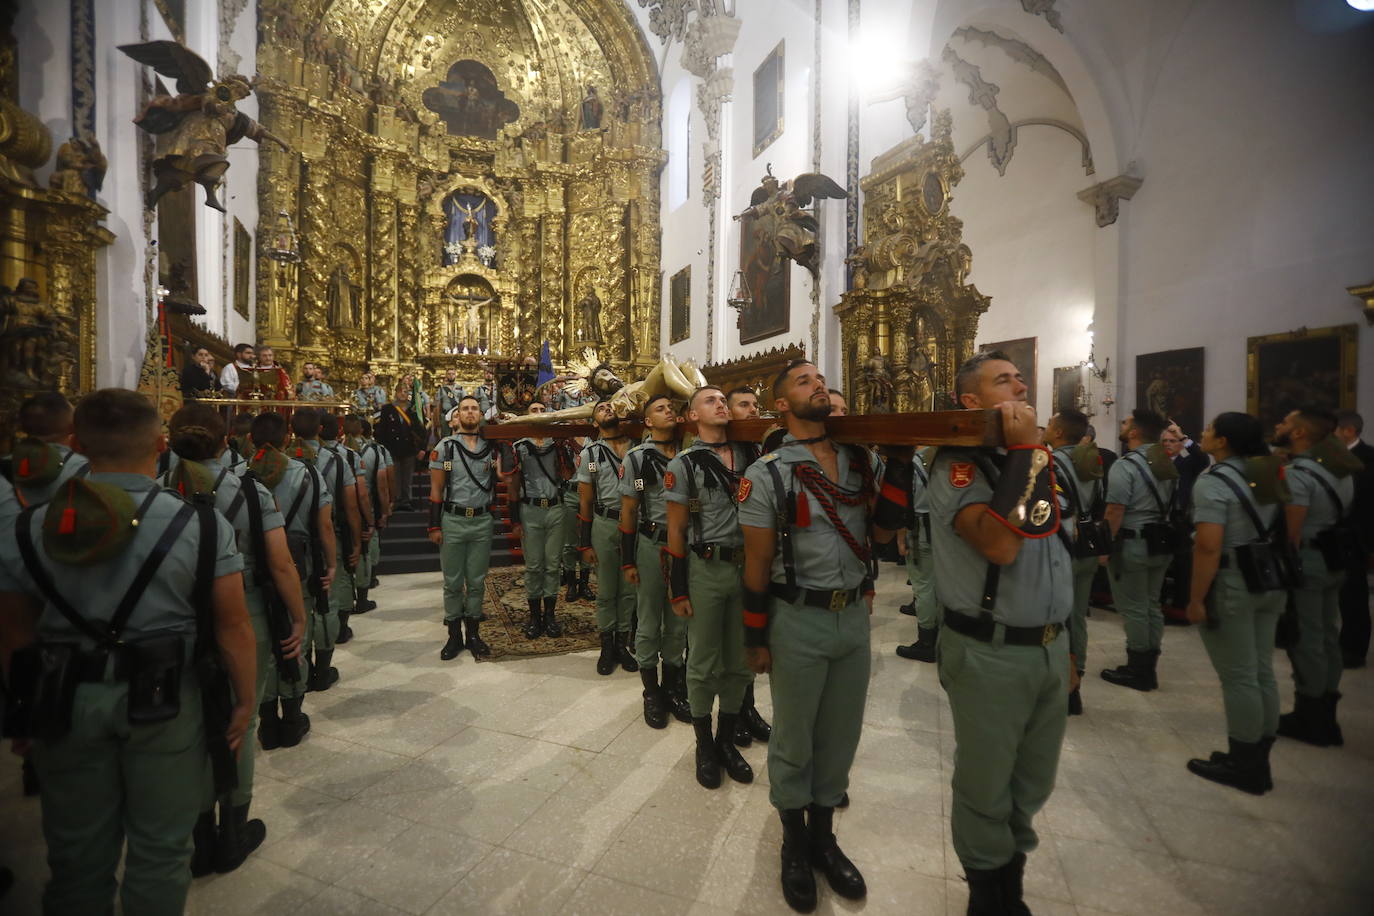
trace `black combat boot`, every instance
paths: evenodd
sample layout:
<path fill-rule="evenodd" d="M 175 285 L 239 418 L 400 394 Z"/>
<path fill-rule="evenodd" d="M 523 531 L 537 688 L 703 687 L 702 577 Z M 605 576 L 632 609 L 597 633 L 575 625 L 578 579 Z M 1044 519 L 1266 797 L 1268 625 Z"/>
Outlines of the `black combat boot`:
<path fill-rule="evenodd" d="M 339 631 L 335 641 L 335 645 L 342 645 L 351 641 L 354 635 L 348 623 L 350 618 L 350 612 L 344 611 L 339 611 Z"/>
<path fill-rule="evenodd" d="M 221 802 L 220 807 L 220 825 L 215 845 L 214 870 L 221 874 L 231 872 L 241 865 L 249 855 L 261 845 L 266 835 L 265 823 L 258 819 L 248 820 L 249 804 L 227 807 Z"/>
<path fill-rule="evenodd" d="M 663 665 L 662 680 L 668 699 L 668 709 L 678 721 L 689 724 L 693 721 L 687 696 L 686 677 L 686 670 L 685 665 L 670 665 L 665 661 Z"/>
<path fill-rule="evenodd" d="M 491 655 L 491 649 L 480 636 L 480 618 L 464 618 L 467 633 L 466 648 L 476 657 L 486 657 Z"/>
<path fill-rule="evenodd" d="M 1083 705 L 1080 692 L 1080 688 L 1076 688 L 1068 694 L 1068 715 L 1083 715 Z"/>
<path fill-rule="evenodd" d="M 1004 900 L 1004 912 L 1010 916 L 1031 916 L 1031 912 L 1023 899 L 1023 885 L 1024 871 L 1027 859 L 1025 853 L 1017 851 L 1009 863 L 998 870 L 1002 878 L 1002 888 Z"/>
<path fill-rule="evenodd" d="M 1162 650 L 1158 649 L 1154 649 L 1148 653 L 1147 668 L 1147 681 L 1151 690 L 1158 689 L 1159 685 L 1157 674 L 1157 669 Z"/>
<path fill-rule="evenodd" d="M 287 748 L 297 746 L 305 735 L 309 733 L 311 727 L 310 718 L 302 711 L 303 697 L 281 698 L 282 711 L 280 733 L 280 747 Z"/>
<path fill-rule="evenodd" d="M 1333 691 L 1325 694 L 1322 699 L 1324 716 L 1324 723 L 1329 743 L 1333 746 L 1343 746 L 1343 734 L 1336 717 L 1336 707 L 1343 694 Z"/>
<path fill-rule="evenodd" d="M 719 762 L 731 779 L 741 783 L 752 783 L 754 776 L 752 768 L 739 752 L 734 743 L 734 737 L 739 716 L 721 711 L 718 715 L 718 726 L 715 744 Z"/>
<path fill-rule="evenodd" d="M 381 586 L 380 584 L 378 576 L 374 574 L 369 582 L 368 589 L 375 589 Z"/>
<path fill-rule="evenodd" d="M 331 688 L 339 679 L 338 669 L 330 666 L 334 650 L 316 650 L 314 661 L 311 667 L 308 689 L 312 691 L 322 692 Z"/>
<path fill-rule="evenodd" d="M 750 734 L 754 740 L 767 743 L 771 736 L 771 725 L 762 718 L 755 705 L 754 682 L 752 678 L 747 688 L 740 715 Z"/>
<path fill-rule="evenodd" d="M 461 621 L 460 617 L 445 621 L 448 634 L 448 638 L 440 653 L 441 660 L 451 660 L 461 653 L 464 648 L 464 642 Z"/>
<path fill-rule="evenodd" d="M 936 662 L 936 644 L 938 637 L 938 628 L 927 628 L 918 626 L 918 640 L 910 645 L 897 646 L 896 653 L 899 657 L 930 663 Z"/>
<path fill-rule="evenodd" d="M 590 584 L 590 568 L 583 568 L 578 572 L 577 585 L 578 594 L 580 598 L 589 601 L 594 601 L 597 597 Z"/>
<path fill-rule="evenodd" d="M 915 600 L 911 602 L 900 606 L 898 610 L 900 614 L 908 616 L 916 616 Z"/>
<path fill-rule="evenodd" d="M 1290 738 L 1321 747 L 1329 746 L 1333 743 L 1329 728 L 1326 722 L 1326 711 L 1324 698 L 1295 694 L 1294 711 L 1280 715 L 1277 735 Z"/>
<path fill-rule="evenodd" d="M 1274 789 L 1270 764 L 1270 752 L 1276 740 L 1274 735 L 1262 737 L 1259 743 L 1260 749 L 1260 761 L 1263 787 L 1266 791 Z"/>
<path fill-rule="evenodd" d="M 639 669 L 643 686 L 643 716 L 646 724 L 655 729 L 665 729 L 667 725 L 666 694 L 658 682 L 658 671 L 656 666 Z"/>
<path fill-rule="evenodd" d="M 623 670 L 630 672 L 639 671 L 639 666 L 632 650 L 633 640 L 630 633 L 615 633 L 615 640 L 616 660 Z"/>
<path fill-rule="evenodd" d="M 281 745 L 281 721 L 278 711 L 278 705 L 276 699 L 265 701 L 259 705 L 259 717 L 258 740 L 263 750 L 273 750 Z"/>
<path fill-rule="evenodd" d="M 213 807 L 208 811 L 200 813 L 193 829 L 193 854 L 190 861 L 190 870 L 193 878 L 199 878 L 210 874 L 214 871 L 216 834 L 215 813 Z"/>
<path fill-rule="evenodd" d="M 752 747 L 753 740 L 743 716 L 739 716 L 736 721 L 735 733 L 732 737 L 734 743 L 737 747 L 744 748 Z"/>
<path fill-rule="evenodd" d="M 356 591 L 355 607 L 353 613 L 358 615 L 367 613 L 377 608 L 377 602 L 368 599 L 369 588 L 361 588 Z"/>
<path fill-rule="evenodd" d="M 1002 869 L 973 869 L 965 867 L 965 872 L 969 893 L 969 901 L 965 916 L 1005 916 L 1009 912 L 1006 901 Z"/>
<path fill-rule="evenodd" d="M 850 806 L 850 798 L 846 790 L 842 795 L 841 800 L 837 803 L 836 808 L 841 810 L 846 809 Z"/>
<path fill-rule="evenodd" d="M 565 603 L 571 603 L 579 599 L 580 592 L 576 573 L 575 569 L 568 569 L 563 571 L 562 583 L 566 586 Z"/>
<path fill-rule="evenodd" d="M 1156 657 L 1151 651 L 1141 652 L 1127 649 L 1128 660 L 1126 664 L 1110 669 L 1105 669 L 1100 673 L 1103 679 L 1115 685 L 1128 687 L 1140 691 L 1149 691 L 1154 689 L 1157 684 L 1153 672 L 1152 665 Z"/>
<path fill-rule="evenodd" d="M 804 913 L 810 913 L 816 908 L 817 892 L 810 851 L 810 839 L 807 827 L 805 809 L 786 809 L 779 812 L 783 827 L 783 841 L 781 851 L 781 882 L 784 899 L 793 910 Z"/>
<path fill-rule="evenodd" d="M 601 652 L 596 664 L 596 670 L 599 675 L 607 676 L 613 673 L 617 664 L 616 651 L 616 634 L 612 631 L 602 631 L 600 635 Z"/>
<path fill-rule="evenodd" d="M 545 634 L 551 638 L 560 638 L 563 634 L 562 626 L 557 620 L 555 611 L 557 600 L 557 595 L 543 597 L 543 625 Z"/>
<path fill-rule="evenodd" d="M 1261 743 L 1241 742 L 1228 737 L 1229 753 L 1222 755 L 1215 754 L 1207 760 L 1195 758 L 1188 761 L 1187 770 L 1211 781 L 1230 786 L 1255 795 L 1262 795 L 1266 791 L 1263 761 L 1263 752 Z"/>
<path fill-rule="evenodd" d="M 696 741 L 695 753 L 696 777 L 699 784 L 705 788 L 714 789 L 721 785 L 721 770 L 712 729 L 711 719 L 708 715 L 692 718 Z"/>
<path fill-rule="evenodd" d="M 839 895 L 848 899 L 862 899 L 866 894 L 866 884 L 860 872 L 840 849 L 833 831 L 834 808 L 814 804 L 808 805 L 809 839 L 809 856 L 811 864 L 825 874 L 832 889 Z"/>
<path fill-rule="evenodd" d="M 535 640 L 544 635 L 544 624 L 540 598 L 531 598 L 527 601 L 529 609 L 529 621 L 523 629 L 524 636 L 530 640 Z"/>
<path fill-rule="evenodd" d="M 31 757 L 25 756 L 21 767 L 22 793 L 23 797 L 35 797 L 41 794 L 41 789 L 38 776 Z"/>

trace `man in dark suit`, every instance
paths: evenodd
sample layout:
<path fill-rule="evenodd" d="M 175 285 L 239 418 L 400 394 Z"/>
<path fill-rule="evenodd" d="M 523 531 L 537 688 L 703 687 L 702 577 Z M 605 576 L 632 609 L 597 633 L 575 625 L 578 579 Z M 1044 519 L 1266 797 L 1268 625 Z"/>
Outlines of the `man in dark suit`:
<path fill-rule="evenodd" d="M 1352 410 L 1337 411 L 1337 435 L 1364 467 L 1355 478 L 1354 506 L 1348 521 L 1357 531 L 1366 553 L 1366 570 L 1374 559 L 1374 447 L 1362 441 L 1363 421 L 1361 415 Z M 1341 642 L 1345 669 L 1365 666 L 1371 633 L 1368 574 L 1356 572 L 1348 575 L 1340 594 L 1340 605 L 1342 617 Z"/>
<path fill-rule="evenodd" d="M 1211 462 L 1199 445 L 1182 431 L 1176 421 L 1171 421 L 1159 441 L 1171 458 L 1179 473 L 1175 504 L 1180 509 L 1189 510 L 1193 485 Z M 1176 554 L 1166 576 L 1161 606 L 1167 623 L 1177 625 L 1187 625 L 1186 609 L 1191 585 L 1192 561 L 1191 544 Z"/>

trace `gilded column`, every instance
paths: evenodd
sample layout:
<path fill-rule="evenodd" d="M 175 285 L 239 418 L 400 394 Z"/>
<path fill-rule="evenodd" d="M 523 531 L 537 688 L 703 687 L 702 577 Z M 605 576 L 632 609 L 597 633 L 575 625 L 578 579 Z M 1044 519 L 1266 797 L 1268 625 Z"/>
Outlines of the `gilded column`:
<path fill-rule="evenodd" d="M 564 359 L 578 352 L 573 321 L 567 320 L 571 291 L 568 287 L 570 283 L 565 258 L 565 230 L 566 218 L 563 212 L 549 212 L 542 219 L 542 254 L 539 269 L 540 309 L 543 334 L 561 353 Z"/>
<path fill-rule="evenodd" d="M 398 176 L 393 172 L 393 163 L 379 155 L 372 163 L 372 182 L 369 194 L 370 202 L 369 226 L 372 279 L 369 304 L 370 347 L 367 355 L 370 360 L 395 360 L 398 262 L 396 189 Z"/>
<path fill-rule="evenodd" d="M 421 247 L 419 224 L 419 208 L 414 202 L 397 206 L 398 240 L 396 251 L 397 274 L 396 335 L 396 359 L 403 361 L 415 361 L 420 348 L 420 316 L 421 304 L 419 252 Z"/>
<path fill-rule="evenodd" d="M 887 352 L 889 373 L 894 383 L 893 402 L 888 408 L 899 412 L 911 410 L 911 381 L 908 369 L 910 336 L 910 327 L 912 308 L 909 303 L 894 300 L 889 308 L 890 335 L 889 340 L 890 348 Z"/>
<path fill-rule="evenodd" d="M 515 248 L 514 257 L 518 259 L 517 300 L 520 334 L 517 347 L 522 354 L 538 354 L 544 339 L 549 339 L 552 345 L 555 338 L 549 338 L 541 322 L 541 313 L 539 297 L 539 225 L 537 219 L 522 217 L 515 222 L 514 230 Z"/>
<path fill-rule="evenodd" d="M 274 239 L 278 215 L 284 211 L 298 231 L 301 225 L 297 202 L 299 197 L 301 162 L 297 149 L 302 108 L 297 99 L 274 92 L 258 93 L 261 117 L 264 125 L 292 145 L 293 151 L 283 151 L 271 143 L 259 147 L 258 191 L 259 201 L 256 271 L 258 295 L 255 321 L 260 341 L 282 352 L 282 359 L 296 341 L 299 266 L 281 263 L 263 255 Z"/>

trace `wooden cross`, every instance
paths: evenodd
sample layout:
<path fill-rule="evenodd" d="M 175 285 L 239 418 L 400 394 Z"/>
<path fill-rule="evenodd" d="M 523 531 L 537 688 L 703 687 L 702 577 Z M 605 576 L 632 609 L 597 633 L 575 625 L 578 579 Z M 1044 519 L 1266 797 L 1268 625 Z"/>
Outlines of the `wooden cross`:
<path fill-rule="evenodd" d="M 826 418 L 826 430 L 834 441 L 848 443 L 920 447 L 929 445 L 998 447 L 1004 444 L 999 410 L 980 409 L 884 414 L 856 415 Z M 487 424 L 482 431 L 487 439 L 510 440 L 522 438 L 553 438 L 596 437 L 599 429 L 591 423 L 534 423 L 518 420 L 512 422 Z M 783 425 L 781 418 L 760 418 L 748 420 L 731 421 L 727 428 L 727 438 L 733 441 L 759 442 L 771 427 Z M 618 430 L 635 438 L 643 434 L 643 424 L 637 421 L 623 421 Z M 695 423 L 684 423 L 686 431 L 696 433 Z"/>

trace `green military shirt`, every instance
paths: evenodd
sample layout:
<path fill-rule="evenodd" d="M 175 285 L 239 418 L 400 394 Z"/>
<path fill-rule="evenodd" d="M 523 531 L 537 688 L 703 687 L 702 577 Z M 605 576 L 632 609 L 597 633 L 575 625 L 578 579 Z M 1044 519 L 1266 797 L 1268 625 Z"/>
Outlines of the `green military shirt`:
<path fill-rule="evenodd" d="M 298 384 L 298 396 L 303 400 L 322 400 L 333 399 L 335 395 L 333 388 L 326 382 L 316 379 L 312 379 Z"/>
<path fill-rule="evenodd" d="M 199 462 L 216 478 L 214 494 L 215 507 L 234 529 L 237 548 L 243 557 L 245 589 L 253 588 L 255 558 L 251 539 L 250 518 L 243 491 L 248 481 L 224 466 L 218 458 Z M 285 526 L 282 514 L 278 509 L 273 494 L 259 482 L 254 481 L 253 485 L 257 490 L 262 512 L 262 523 L 264 532 Z M 168 471 L 158 481 L 164 486 L 169 486 L 172 472 Z"/>
<path fill-rule="evenodd" d="M 355 484 L 356 478 L 351 463 L 335 441 L 325 445 L 319 440 L 314 440 L 310 443 L 316 450 L 315 465 L 321 476 L 324 489 L 328 489 L 332 497 L 339 501 L 341 512 L 346 504 L 342 493 Z"/>
<path fill-rule="evenodd" d="M 522 497 L 530 499 L 557 499 L 560 494 L 562 481 L 560 477 L 557 441 L 548 438 L 541 447 L 532 438 L 523 438 L 516 441 L 513 446 L 517 464 L 521 472 Z"/>
<path fill-rule="evenodd" d="M 1308 511 L 1304 519 L 1301 536 L 1305 540 L 1313 538 L 1323 531 L 1335 525 L 1350 509 L 1354 500 L 1354 475 L 1337 477 L 1307 454 L 1295 455 L 1288 468 L 1286 477 L 1292 496 L 1292 505 L 1307 507 Z M 1327 488 L 1336 496 L 1336 501 L 1332 500 Z"/>
<path fill-rule="evenodd" d="M 666 500 L 693 508 L 692 499 L 698 500 L 699 510 L 689 514 L 688 545 L 713 544 L 734 547 L 744 544 L 739 517 L 738 484 L 753 456 L 747 443 L 730 443 L 733 465 L 733 471 L 711 445 L 698 440 L 671 460 L 668 464 L 663 483 Z"/>
<path fill-rule="evenodd" d="M 144 475 L 127 473 L 91 473 L 90 481 L 119 487 L 127 491 L 138 507 L 152 490 L 158 490 L 125 549 L 110 559 L 87 566 L 74 567 L 56 564 L 44 556 L 42 525 L 51 504 L 37 507 L 29 521 L 33 544 L 53 583 L 67 601 L 94 623 L 107 623 L 140 568 L 175 515 L 185 504 L 181 498 Z M 141 597 L 122 637 L 129 641 L 169 635 L 195 635 L 196 609 L 190 604 L 194 586 L 200 534 L 196 518 L 192 518 L 175 542 Z M 19 592 L 44 600 L 23 563 L 15 536 L 0 539 L 0 591 Z M 234 528 L 216 513 L 215 578 L 243 571 L 243 562 L 235 542 Z M 38 634 L 46 639 L 72 641 L 79 635 L 62 614 L 46 603 L 38 621 Z M 84 649 L 95 648 L 83 636 Z"/>
<path fill-rule="evenodd" d="M 1073 459 L 1074 446 L 1062 446 L 1053 450 L 1053 465 L 1056 479 L 1063 495 L 1071 505 L 1075 518 L 1088 517 L 1101 492 L 1102 479 L 1084 479 L 1078 474 Z"/>
<path fill-rule="evenodd" d="M 489 507 L 495 500 L 496 467 L 497 453 L 490 441 L 478 436 L 475 449 L 465 444 L 469 437 L 455 434 L 442 439 L 431 452 L 429 468 L 446 471 L 446 491 L 443 500 L 467 508 Z"/>
<path fill-rule="evenodd" d="M 1241 457 L 1232 457 L 1211 467 L 1197 479 L 1192 492 L 1192 523 L 1214 523 L 1224 526 L 1222 548 L 1230 548 L 1251 543 L 1264 537 L 1266 532 L 1257 532 L 1249 514 L 1234 491 L 1223 478 L 1227 478 L 1238 487 L 1258 513 L 1260 519 L 1266 530 L 1271 526 L 1280 507 L 1276 504 L 1261 505 L 1253 499 L 1246 477 L 1246 460 Z"/>
<path fill-rule="evenodd" d="M 441 419 L 446 421 L 449 411 L 456 407 L 465 394 L 465 389 L 460 385 L 453 385 L 441 384 L 437 387 L 436 396 L 438 401 Z"/>
<path fill-rule="evenodd" d="M 494 404 L 494 398 L 493 389 L 489 386 L 485 384 L 481 384 L 473 390 L 472 395 L 477 398 L 482 416 L 486 417 Z"/>
<path fill-rule="evenodd" d="M 798 521 L 809 519 L 809 523 L 793 525 L 790 533 L 794 584 L 806 589 L 835 590 L 859 588 L 872 574 L 832 523 L 815 497 L 805 489 L 796 475 L 797 467 L 810 464 L 824 474 L 809 449 L 788 433 L 776 451 L 764 455 L 748 467 L 739 490 L 739 523 L 745 526 L 778 529 L 780 510 L 774 471 L 779 475 L 785 499 L 790 502 L 795 495 Z M 855 454 L 869 463 L 869 475 L 876 480 L 880 463 L 873 454 L 846 446 L 837 446 L 838 486 L 850 497 L 863 492 L 865 477 L 862 467 L 852 461 Z M 833 502 L 841 522 L 860 545 L 867 545 L 870 509 L 868 498 L 856 505 L 848 505 L 835 498 Z M 789 585 L 781 534 L 770 575 L 774 583 Z"/>
<path fill-rule="evenodd" d="M 931 460 L 932 449 L 926 448 L 916 453 L 913 457 L 913 474 L 910 498 L 912 510 L 917 516 L 928 516 L 930 511 L 928 494 L 929 484 L 929 471 L 927 463 Z"/>
<path fill-rule="evenodd" d="M 388 400 L 385 390 L 379 386 L 375 385 L 356 389 L 351 398 L 353 404 L 365 415 L 371 417 L 379 413 Z"/>
<path fill-rule="evenodd" d="M 979 461 L 998 464 L 989 450 L 941 447 L 936 454 L 930 474 L 929 492 L 933 558 L 938 574 L 935 578 L 936 595 L 941 606 L 972 616 L 981 614 L 989 561 L 958 534 L 954 524 L 958 513 L 969 506 L 991 503 L 994 488 Z M 1073 607 L 1072 555 L 1066 544 L 1071 538 L 1057 534 L 1023 540 L 1015 561 L 1000 568 L 996 600 L 989 610 L 995 620 L 1009 626 L 1030 627 L 1066 621 Z M 1072 533 L 1071 521 L 1062 510 L 1065 502 L 1061 493 L 1061 522 L 1066 536 Z"/>
<path fill-rule="evenodd" d="M 601 440 L 596 440 L 588 445 L 583 452 L 576 479 L 579 484 L 588 483 L 593 485 L 593 505 L 602 509 L 620 509 L 620 491 L 619 486 L 623 459 L 618 455 L 612 447 Z"/>
<path fill-rule="evenodd" d="M 637 499 L 640 504 L 637 518 L 640 523 L 648 522 L 661 526 L 666 524 L 666 510 L 664 473 L 671 460 L 662 450 L 651 441 L 646 441 L 627 450 L 623 463 L 619 486 L 619 494 Z"/>
<path fill-rule="evenodd" d="M 11 494 L 19 503 L 20 508 L 49 501 L 65 482 L 78 474 L 89 473 L 81 469 L 88 467 L 88 462 L 85 456 L 75 452 L 64 444 L 52 444 L 51 448 L 55 449 L 61 457 L 62 465 L 56 477 L 51 482 L 41 485 L 25 485 L 21 483 L 12 489 Z"/>
<path fill-rule="evenodd" d="M 1148 465 L 1146 453 L 1155 443 L 1148 443 L 1128 452 L 1112 465 L 1107 478 L 1106 502 L 1124 506 L 1122 529 L 1139 530 L 1144 524 L 1161 523 L 1167 520 L 1158 509 L 1161 503 L 1167 508 L 1175 491 L 1177 480 L 1162 481 L 1155 478 Z"/>
<path fill-rule="evenodd" d="M 0 540 L 11 536 L 14 523 L 22 509 L 14 493 L 14 487 L 7 479 L 0 475 Z"/>

